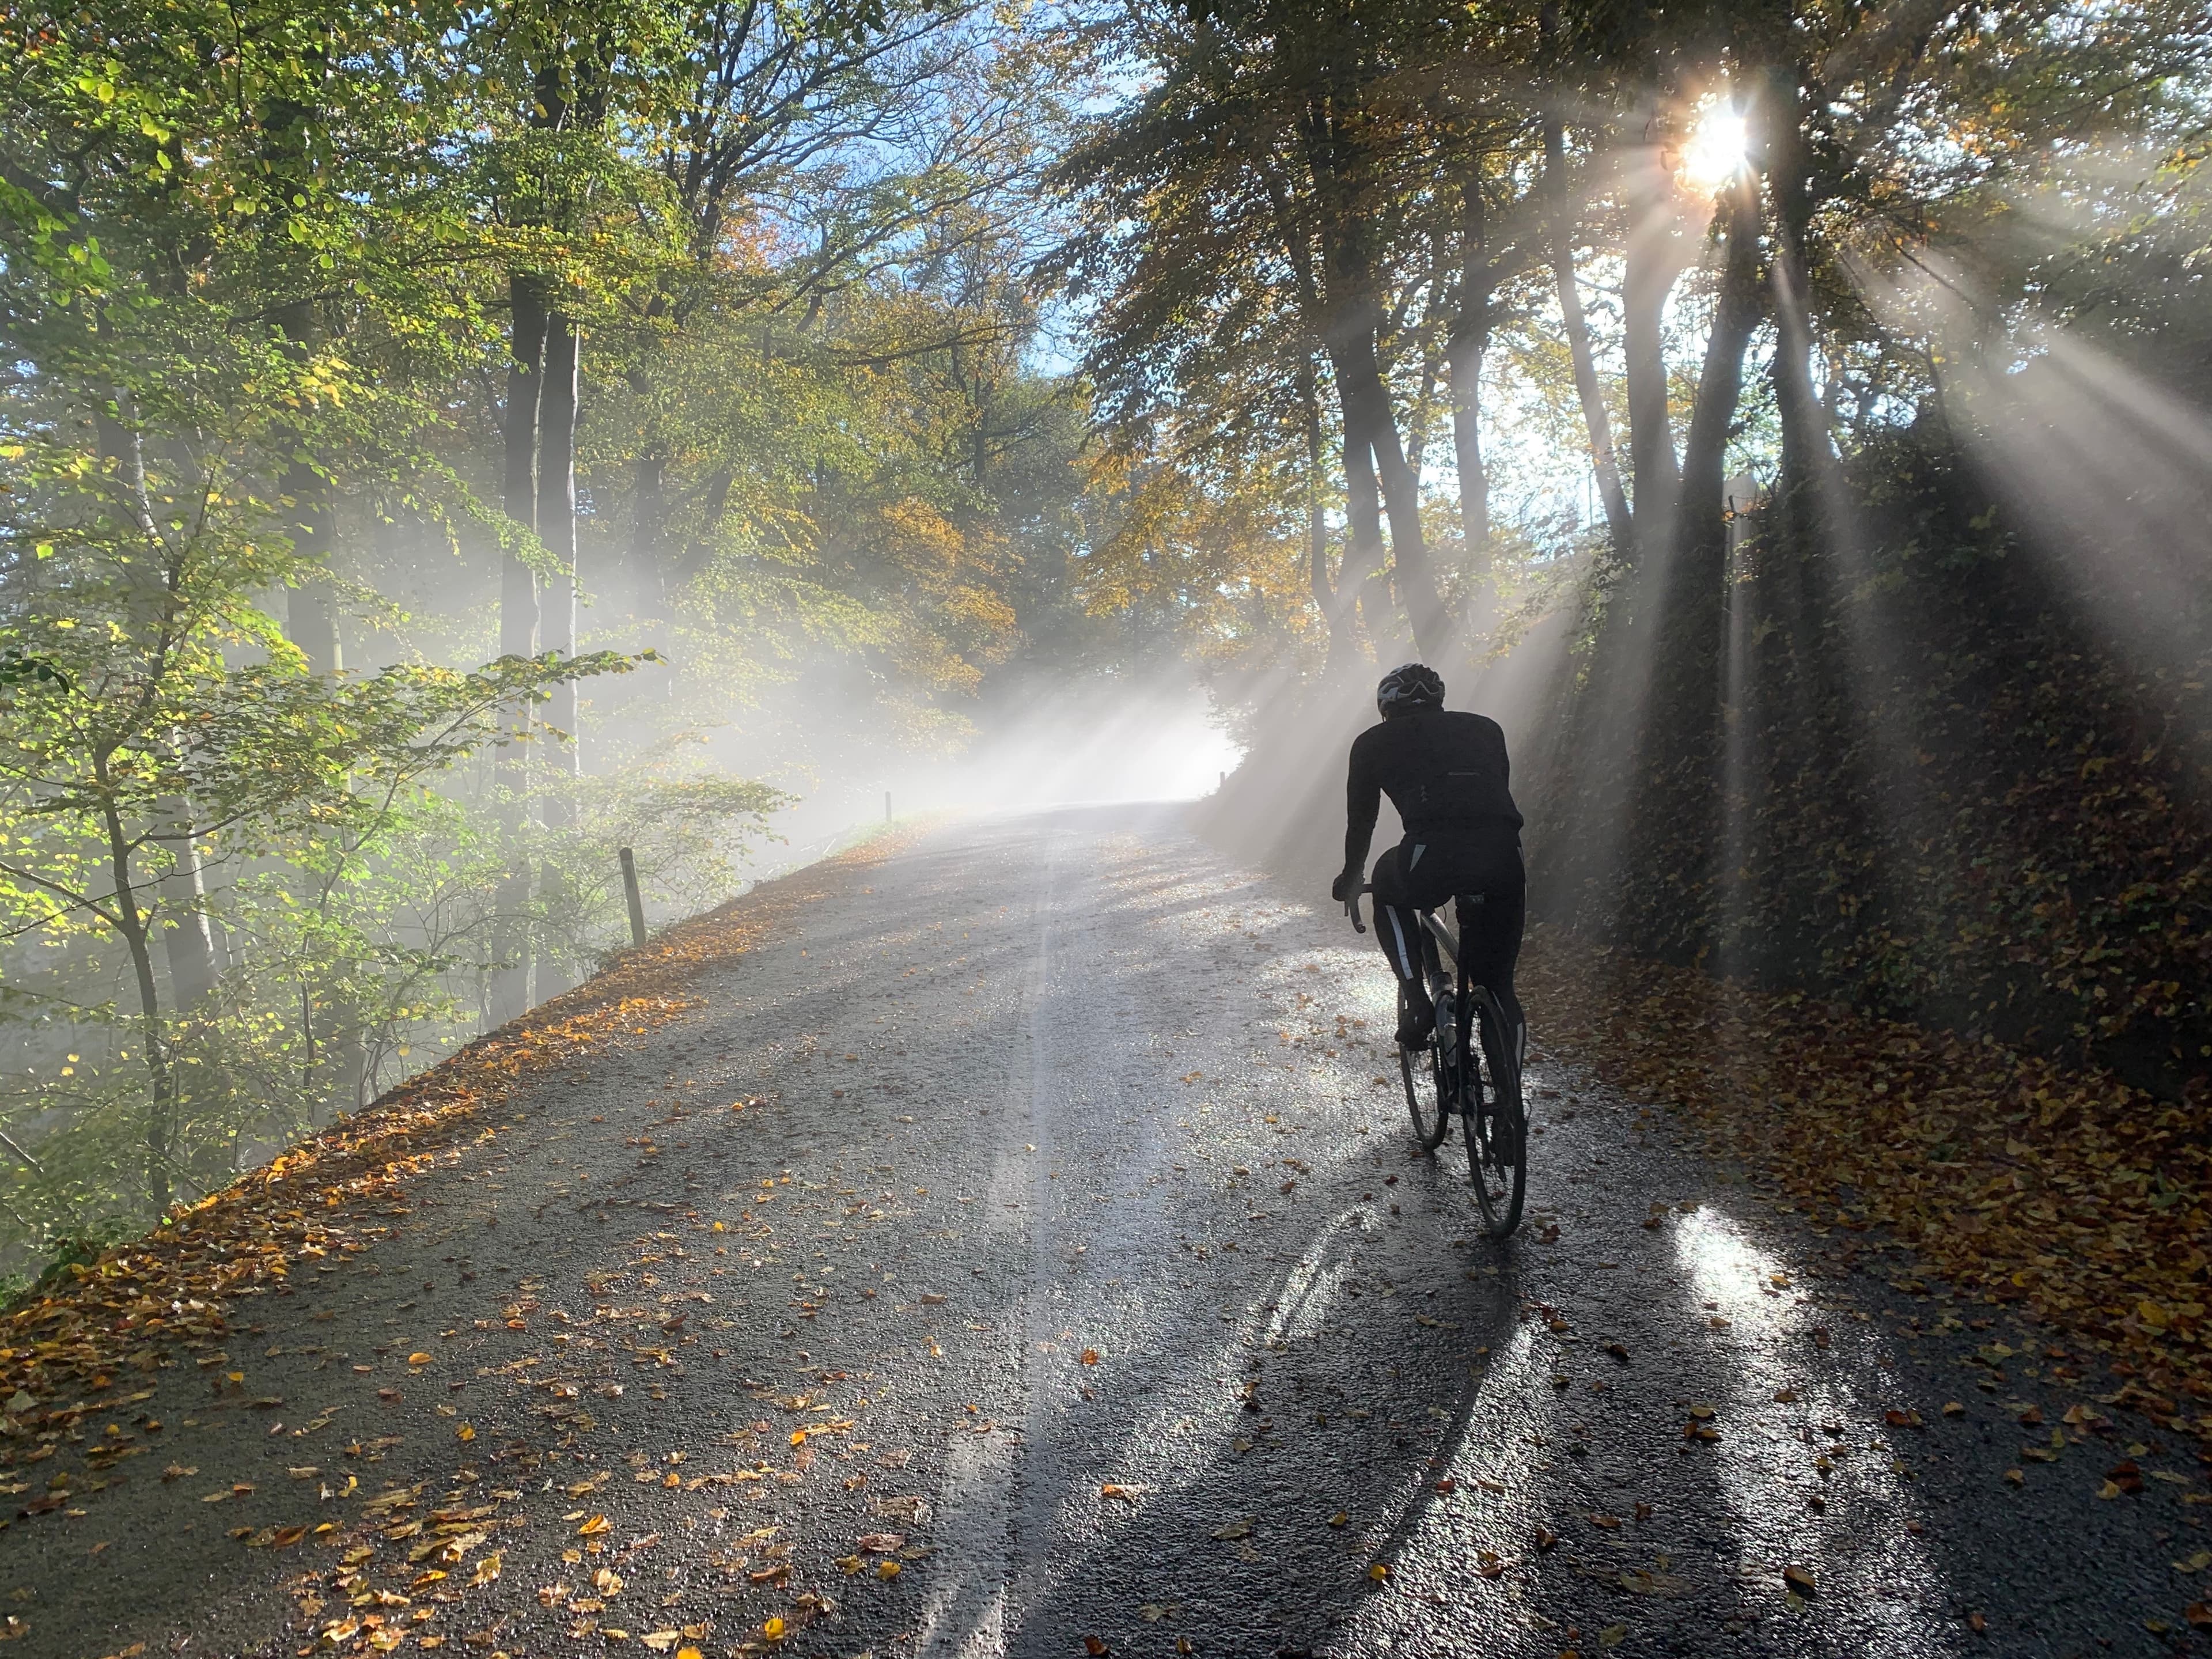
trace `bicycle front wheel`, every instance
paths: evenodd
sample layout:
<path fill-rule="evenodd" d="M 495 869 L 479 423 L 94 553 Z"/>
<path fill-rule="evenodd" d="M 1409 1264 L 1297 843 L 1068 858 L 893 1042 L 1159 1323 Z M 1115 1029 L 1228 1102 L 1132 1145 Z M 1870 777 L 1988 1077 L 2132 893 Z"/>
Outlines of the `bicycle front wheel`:
<path fill-rule="evenodd" d="M 1517 1056 L 1500 1007 L 1486 990 L 1478 993 L 1477 1014 L 1480 1040 L 1480 1076 L 1462 1121 L 1472 1182 L 1489 1237 L 1498 1240 L 1508 1237 L 1518 1227 L 1525 1199 L 1527 1136 Z"/>
<path fill-rule="evenodd" d="M 1434 1042 L 1425 1050 L 1399 1049 L 1403 1085 L 1416 1139 L 1424 1151 L 1433 1152 L 1446 1136 L 1449 1121 L 1443 1079 L 1438 1070 L 1438 1051 Z"/>

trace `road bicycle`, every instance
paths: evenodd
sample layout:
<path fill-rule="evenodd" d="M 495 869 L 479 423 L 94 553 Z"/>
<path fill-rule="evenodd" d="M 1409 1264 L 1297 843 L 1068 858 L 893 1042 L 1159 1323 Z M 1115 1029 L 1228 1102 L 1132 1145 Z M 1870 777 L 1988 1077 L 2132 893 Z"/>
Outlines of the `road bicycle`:
<path fill-rule="evenodd" d="M 1399 1047 L 1401 1076 L 1416 1139 L 1425 1151 L 1434 1152 L 1447 1136 L 1452 1115 L 1459 1115 L 1473 1187 L 1490 1237 L 1502 1240 L 1516 1230 L 1525 1196 L 1527 1125 L 1522 1092 L 1517 1046 L 1498 1002 L 1486 987 L 1472 982 L 1458 939 L 1432 909 L 1415 913 L 1426 936 L 1420 956 L 1437 1011 L 1435 1031 L 1423 1049 Z M 1371 884 L 1360 884 L 1345 901 L 1346 910 L 1358 932 L 1366 933 L 1358 908 L 1358 896 L 1372 892 Z M 1482 905 L 1483 896 L 1473 894 L 1455 902 L 1463 915 Z"/>

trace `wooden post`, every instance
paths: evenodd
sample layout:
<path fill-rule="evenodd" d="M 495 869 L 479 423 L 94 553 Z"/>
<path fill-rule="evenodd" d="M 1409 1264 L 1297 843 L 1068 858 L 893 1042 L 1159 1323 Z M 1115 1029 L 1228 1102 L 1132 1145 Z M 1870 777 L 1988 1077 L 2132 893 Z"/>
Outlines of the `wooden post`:
<path fill-rule="evenodd" d="M 639 883 L 632 849 L 623 846 L 618 852 L 634 947 L 641 947 L 647 941 L 647 930 Z"/>
<path fill-rule="evenodd" d="M 893 822 L 891 792 L 886 791 L 884 796 L 884 819 L 887 824 Z"/>

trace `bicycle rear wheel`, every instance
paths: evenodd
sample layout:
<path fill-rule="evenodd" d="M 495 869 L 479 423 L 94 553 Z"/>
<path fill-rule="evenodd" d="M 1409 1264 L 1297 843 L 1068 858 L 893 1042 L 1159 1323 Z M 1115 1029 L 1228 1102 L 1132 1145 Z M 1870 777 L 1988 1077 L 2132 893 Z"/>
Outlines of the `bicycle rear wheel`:
<path fill-rule="evenodd" d="M 1409 1050 L 1401 1045 L 1399 1053 L 1407 1100 L 1417 1141 L 1425 1151 L 1433 1152 L 1445 1138 L 1449 1124 L 1449 1101 L 1441 1069 L 1439 1046 L 1433 1042 L 1426 1050 Z M 1425 1056 L 1426 1064 L 1416 1064 L 1421 1056 Z"/>
<path fill-rule="evenodd" d="M 1462 1120 L 1471 1179 L 1489 1237 L 1503 1240 L 1516 1229 L 1522 1216 L 1526 1185 L 1526 1124 L 1516 1049 L 1499 1006 L 1486 989 L 1477 992 L 1475 1010 L 1480 1038 L 1480 1076 Z"/>

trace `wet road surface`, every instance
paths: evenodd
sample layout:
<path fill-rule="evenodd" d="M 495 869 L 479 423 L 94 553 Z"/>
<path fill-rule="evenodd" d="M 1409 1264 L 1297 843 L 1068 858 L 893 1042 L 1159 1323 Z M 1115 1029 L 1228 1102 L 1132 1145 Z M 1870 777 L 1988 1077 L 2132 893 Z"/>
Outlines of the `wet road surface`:
<path fill-rule="evenodd" d="M 1589 1086 L 1535 1035 L 1531 1218 L 1510 1246 L 1482 1240 L 1455 1139 L 1433 1161 L 1413 1155 L 1390 1048 L 1387 972 L 1328 906 L 1223 862 L 1169 809 L 1114 809 L 954 825 L 870 862 L 803 871 L 795 927 L 698 986 L 702 1007 L 519 1100 L 511 1122 L 349 1223 L 362 1248 L 245 1308 L 223 1358 L 164 1370 L 149 1390 L 0 1471 L 17 1494 L 75 1471 L 72 1502 L 0 1532 L 0 1589 L 17 1655 L 370 1653 L 925 1655 L 2080 1655 L 2186 1650 L 2184 1607 L 2206 1593 L 2205 1482 L 2192 1457 L 2095 1395 L 2112 1385 L 2079 1357 L 1841 1238 L 1806 1228 L 1674 1143 L 1664 1116 Z"/>

